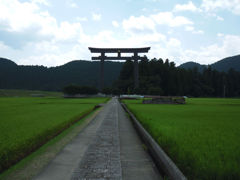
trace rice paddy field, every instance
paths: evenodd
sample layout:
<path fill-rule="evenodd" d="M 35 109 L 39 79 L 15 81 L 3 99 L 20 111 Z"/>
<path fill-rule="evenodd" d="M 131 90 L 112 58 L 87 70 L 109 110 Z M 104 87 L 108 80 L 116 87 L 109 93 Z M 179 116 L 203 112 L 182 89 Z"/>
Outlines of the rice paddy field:
<path fill-rule="evenodd" d="M 62 97 L 63 95 L 63 93 L 61 92 L 43 91 L 29 90 L 11 89 L 5 90 L 7 89 L 0 89 L 0 97 L 35 97 L 37 96 L 46 97 L 44 96 L 49 97 Z"/>
<path fill-rule="evenodd" d="M 189 179 L 240 179 L 240 99 L 228 99 L 206 98 L 188 98 L 185 105 L 155 104 L 142 104 L 141 100 L 124 100 L 124 102 L 131 111 L 159 144 L 163 149 Z"/>
<path fill-rule="evenodd" d="M 90 113 L 97 104 L 106 102 L 108 98 L 95 98 L 73 99 L 67 99 L 56 97 L 0 97 L 0 172 L 1 172 L 17 162 L 38 148 L 52 138 L 60 133 L 65 129 L 69 127 L 74 123 L 80 120 L 84 116 Z"/>

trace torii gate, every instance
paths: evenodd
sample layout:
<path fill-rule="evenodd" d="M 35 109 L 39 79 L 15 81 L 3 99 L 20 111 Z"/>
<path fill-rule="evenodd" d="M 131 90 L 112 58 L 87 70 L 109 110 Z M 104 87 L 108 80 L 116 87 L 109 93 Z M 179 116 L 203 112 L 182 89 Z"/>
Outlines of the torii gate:
<path fill-rule="evenodd" d="M 146 58 L 147 57 L 141 57 L 137 54 L 140 53 L 147 53 L 150 49 L 150 47 L 138 48 L 97 48 L 89 47 L 89 49 L 91 52 L 92 53 L 100 53 L 101 55 L 96 57 L 92 57 L 92 60 L 100 60 L 100 90 L 101 92 L 104 86 L 104 61 L 107 60 L 134 60 L 134 87 L 137 88 L 139 87 L 139 75 L 138 64 L 138 60 L 142 60 Z M 117 56 L 109 56 L 111 57 L 105 56 L 105 53 L 117 53 Z M 133 53 L 133 56 L 121 56 L 121 53 Z"/>

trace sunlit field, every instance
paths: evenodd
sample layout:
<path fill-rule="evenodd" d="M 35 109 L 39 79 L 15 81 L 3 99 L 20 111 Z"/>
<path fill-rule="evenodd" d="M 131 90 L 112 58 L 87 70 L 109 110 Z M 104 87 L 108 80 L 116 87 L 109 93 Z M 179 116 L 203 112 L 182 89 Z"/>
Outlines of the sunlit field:
<path fill-rule="evenodd" d="M 239 141 L 240 133 L 240 99 L 227 99 L 205 98 L 192 98 L 187 100 L 185 105 L 171 105 L 142 104 L 140 100 L 124 100 L 128 107 L 142 124 L 150 133 L 165 151 L 189 179 L 240 179 L 240 145 Z"/>
<path fill-rule="evenodd" d="M 53 98 L 44 98 L 22 97 L 18 98 L 14 97 L 0 97 L 0 172 L 9 167 L 27 155 L 70 126 L 86 114 L 90 113 L 97 104 L 105 102 L 107 98 L 95 98 L 75 99 Z"/>

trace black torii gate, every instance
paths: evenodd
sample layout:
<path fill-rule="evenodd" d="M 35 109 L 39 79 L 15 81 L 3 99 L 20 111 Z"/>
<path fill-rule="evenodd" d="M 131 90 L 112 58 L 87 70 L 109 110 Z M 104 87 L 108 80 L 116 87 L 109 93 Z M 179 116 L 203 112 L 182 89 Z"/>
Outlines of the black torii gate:
<path fill-rule="evenodd" d="M 139 75 L 138 64 L 138 60 L 142 60 L 146 58 L 147 57 L 141 57 L 137 54 L 140 53 L 147 53 L 150 49 L 150 47 L 138 48 L 97 48 L 89 47 L 89 49 L 91 52 L 92 53 L 100 53 L 101 55 L 96 57 L 92 57 L 92 60 L 100 60 L 100 90 L 101 92 L 104 86 L 104 61 L 107 60 L 134 60 L 134 87 L 137 88 L 139 87 Z M 109 56 L 111 57 L 105 56 L 105 53 L 117 53 L 117 56 Z M 121 56 L 121 53 L 133 53 L 133 56 Z"/>

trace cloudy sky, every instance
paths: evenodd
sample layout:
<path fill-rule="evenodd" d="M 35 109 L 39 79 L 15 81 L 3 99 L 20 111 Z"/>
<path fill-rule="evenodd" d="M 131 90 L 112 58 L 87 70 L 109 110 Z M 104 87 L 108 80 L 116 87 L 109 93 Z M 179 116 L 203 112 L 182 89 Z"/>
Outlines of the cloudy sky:
<path fill-rule="evenodd" d="M 173 61 L 178 65 L 184 62 L 193 61 L 205 64 L 209 64 L 228 56 L 240 54 L 240 0 L 197 0 L 193 1 L 185 0 L 77 0 L 0 0 L 0 57 L 8 58 L 15 61 L 17 64 L 38 65 L 52 66 L 61 65 L 72 60 L 81 59 L 88 60 L 92 57 L 87 47 L 141 47 L 150 46 L 151 49 L 148 54 L 148 58 L 168 58 Z"/>

